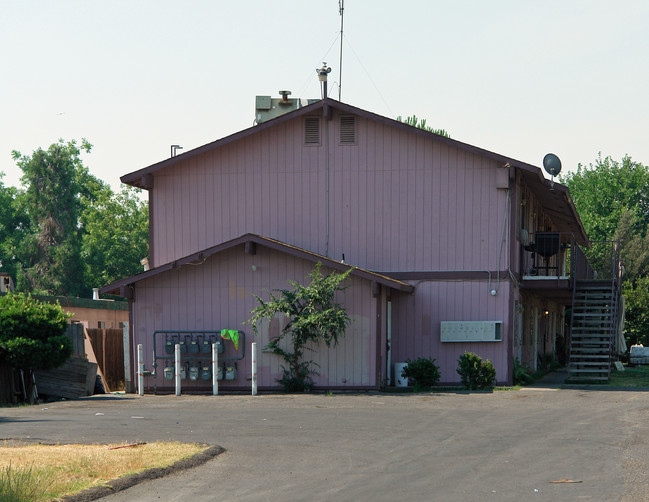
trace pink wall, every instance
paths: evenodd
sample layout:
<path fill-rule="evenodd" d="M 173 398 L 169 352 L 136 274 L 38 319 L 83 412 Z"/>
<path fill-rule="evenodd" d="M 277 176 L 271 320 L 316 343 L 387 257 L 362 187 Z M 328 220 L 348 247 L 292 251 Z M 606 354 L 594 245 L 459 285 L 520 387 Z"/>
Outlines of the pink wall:
<path fill-rule="evenodd" d="M 510 261 L 512 223 L 506 219 L 508 172 L 495 161 L 382 122 L 357 117 L 357 142 L 352 145 L 339 144 L 339 114 L 335 110 L 332 121 L 321 120 L 322 127 L 329 127 L 329 148 L 323 131 L 321 146 L 303 146 L 303 116 L 266 129 L 155 173 L 152 193 L 154 267 L 251 232 L 272 238 L 325 255 L 327 210 L 326 181 L 327 151 L 329 170 L 329 256 L 339 260 L 344 252 L 346 262 L 374 271 L 487 271 L 506 270 Z M 489 296 L 487 281 L 418 282 L 414 295 L 399 295 L 393 303 L 393 363 L 424 355 L 437 358 L 444 382 L 460 381 L 455 371 L 458 354 L 470 350 L 495 362 L 499 381 L 507 381 L 510 285 L 504 273 L 498 296 Z M 284 286 L 286 278 L 305 277 L 312 264 L 296 265 L 292 258 L 283 258 L 263 283 L 250 273 L 249 256 L 226 258 L 216 258 L 213 266 L 226 268 L 191 276 L 191 270 L 168 286 L 138 293 L 137 309 L 142 294 L 155 296 L 146 302 L 161 311 L 138 311 L 137 330 L 141 339 L 159 326 L 213 326 L 213 322 L 239 324 L 253 306 L 245 292 L 266 287 Z M 323 385 L 373 385 L 376 367 L 374 337 L 365 335 L 349 339 L 336 351 L 319 351 Z M 467 344 L 439 343 L 439 323 L 443 320 L 503 320 L 504 342 Z M 377 304 L 366 305 L 368 295 L 362 294 L 354 308 L 363 318 L 354 324 L 364 333 L 372 328 L 365 319 L 376 319 Z M 279 372 L 279 363 L 268 361 L 259 385 L 272 385 Z M 233 280 L 245 293 L 236 301 L 226 295 Z M 214 310 L 213 305 L 229 305 L 222 311 Z M 162 311 L 163 300 L 170 311 Z"/>
<path fill-rule="evenodd" d="M 386 124 L 357 117 L 358 139 L 355 145 L 341 145 L 337 140 L 339 117 L 335 113 L 332 121 L 320 121 L 330 127 L 329 166 L 330 171 L 329 208 L 329 256 L 338 260 L 344 252 L 347 262 L 372 270 L 389 271 L 422 270 L 496 270 L 507 192 L 496 188 L 507 184 L 507 170 L 497 168 L 496 162 Z M 326 149 L 324 137 L 321 146 L 302 146 L 303 118 L 299 117 L 155 173 L 152 192 L 154 267 L 250 232 L 265 235 L 324 255 L 326 245 Z"/>
<path fill-rule="evenodd" d="M 313 263 L 258 246 L 256 255 L 245 254 L 241 245 L 208 258 L 202 265 L 188 265 L 136 283 L 134 314 L 135 344 L 143 343 L 147 370 L 151 369 L 153 344 L 151 335 L 157 330 L 201 330 L 240 329 L 246 332 L 246 358 L 237 364 L 239 373 L 238 379 L 233 383 L 221 381 L 223 388 L 250 388 L 250 344 L 253 340 L 252 326 L 241 324 L 250 317 L 250 311 L 257 305 L 252 293 L 268 298 L 267 290 L 290 287 L 286 278 L 293 278 L 299 281 L 307 276 L 314 267 Z M 351 286 L 342 293 L 340 299 L 353 319 L 344 339 L 334 348 L 320 347 L 311 355 L 319 365 L 320 376 L 314 377 L 316 385 L 334 387 L 375 386 L 377 341 L 376 318 L 377 301 L 372 297 L 370 281 L 353 276 L 347 283 Z M 275 380 L 281 376 L 280 356 L 260 351 L 269 340 L 268 327 L 262 327 L 258 341 L 258 386 L 263 387 L 275 387 Z M 182 388 L 205 387 L 205 383 L 184 380 Z M 165 381 L 161 375 L 156 380 L 158 387 L 169 387 L 172 382 Z M 158 337 L 157 353 L 164 356 L 163 337 Z M 226 356 L 234 354 L 230 341 L 226 343 Z M 146 383 L 147 388 L 153 385 L 153 379 L 148 377 Z M 160 360 L 158 370 L 161 374 L 165 361 Z"/>
<path fill-rule="evenodd" d="M 392 359 L 393 363 L 405 362 L 408 358 L 427 357 L 435 358 L 441 372 L 441 382 L 452 383 L 459 383 L 460 379 L 456 371 L 458 357 L 465 352 L 474 352 L 484 359 L 490 359 L 496 368 L 498 382 L 507 382 L 510 362 L 508 351 L 511 336 L 509 322 L 509 298 L 511 291 L 511 282 L 502 280 L 496 296 L 491 296 L 488 281 L 475 281 L 447 282 L 437 281 L 419 283 L 416 295 L 400 295 L 393 299 L 393 347 Z M 440 342 L 440 321 L 503 321 L 503 341 L 499 342 L 462 343 L 454 342 Z M 495 280 L 490 287 L 496 288 Z"/>

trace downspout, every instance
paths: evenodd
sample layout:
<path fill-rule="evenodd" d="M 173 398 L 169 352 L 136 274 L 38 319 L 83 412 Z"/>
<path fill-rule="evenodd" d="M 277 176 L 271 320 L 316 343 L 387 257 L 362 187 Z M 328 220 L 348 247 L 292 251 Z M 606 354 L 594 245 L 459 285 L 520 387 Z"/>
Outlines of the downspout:
<path fill-rule="evenodd" d="M 329 208 L 330 204 L 329 197 L 330 188 L 329 169 L 330 158 L 329 147 L 329 120 L 328 113 L 324 113 L 325 123 L 325 157 L 326 179 L 326 188 L 325 211 L 325 230 L 326 234 L 325 241 L 325 256 L 329 258 L 329 247 L 330 221 Z M 325 84 L 325 90 L 326 88 L 326 82 Z"/>
<path fill-rule="evenodd" d="M 387 342 L 386 340 L 387 347 L 387 356 L 386 354 L 387 368 L 386 374 L 387 376 L 387 385 L 392 386 L 391 360 L 391 335 L 392 331 L 391 327 L 392 321 L 392 304 L 391 300 L 387 300 Z"/>

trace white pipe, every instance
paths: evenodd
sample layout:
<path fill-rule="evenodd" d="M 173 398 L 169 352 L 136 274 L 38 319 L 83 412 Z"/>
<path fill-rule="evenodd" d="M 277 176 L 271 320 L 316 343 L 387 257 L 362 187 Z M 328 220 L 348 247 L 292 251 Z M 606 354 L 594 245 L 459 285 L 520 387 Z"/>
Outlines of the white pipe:
<path fill-rule="evenodd" d="M 387 358 L 387 380 L 388 386 L 392 386 L 391 357 L 391 336 L 392 328 L 391 330 L 392 314 L 392 302 L 388 300 L 387 305 Z"/>
<path fill-rule="evenodd" d="M 175 344 L 175 395 L 180 397 L 181 393 L 181 363 L 180 348 L 180 344 Z"/>
<path fill-rule="evenodd" d="M 144 393 L 144 372 L 143 349 L 143 345 L 139 343 L 138 348 L 138 372 L 137 376 L 138 380 L 138 394 L 143 397 Z"/>
<path fill-rule="evenodd" d="M 253 341 L 251 350 L 252 352 L 252 396 L 256 396 L 257 394 L 257 343 Z"/>
<path fill-rule="evenodd" d="M 218 395 L 218 344 L 213 342 L 212 347 L 212 374 L 213 394 L 214 396 Z"/>

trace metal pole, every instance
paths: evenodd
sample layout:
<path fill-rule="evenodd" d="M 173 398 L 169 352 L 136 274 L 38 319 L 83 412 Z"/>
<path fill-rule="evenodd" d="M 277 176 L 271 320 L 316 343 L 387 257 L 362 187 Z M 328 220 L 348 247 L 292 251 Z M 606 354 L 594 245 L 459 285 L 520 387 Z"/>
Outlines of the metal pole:
<path fill-rule="evenodd" d="M 180 397 L 181 393 L 181 376 L 180 372 L 181 364 L 180 348 L 180 344 L 175 344 L 175 395 Z"/>
<path fill-rule="evenodd" d="M 257 396 L 257 345 L 255 341 L 252 344 L 252 396 Z"/>
<path fill-rule="evenodd" d="M 214 396 L 218 395 L 218 344 L 213 342 L 212 347 L 212 372 L 213 394 Z"/>
<path fill-rule="evenodd" d="M 339 0 L 339 13 L 341 18 L 340 31 L 340 46 L 339 69 L 339 83 L 338 81 L 339 99 L 337 100 L 341 101 L 342 74 L 343 47 L 343 31 L 344 9 L 344 0 Z"/>
<path fill-rule="evenodd" d="M 143 349 L 143 345 L 139 343 L 138 348 L 138 375 L 137 373 L 138 381 L 138 394 L 143 397 L 144 393 L 144 372 Z"/>

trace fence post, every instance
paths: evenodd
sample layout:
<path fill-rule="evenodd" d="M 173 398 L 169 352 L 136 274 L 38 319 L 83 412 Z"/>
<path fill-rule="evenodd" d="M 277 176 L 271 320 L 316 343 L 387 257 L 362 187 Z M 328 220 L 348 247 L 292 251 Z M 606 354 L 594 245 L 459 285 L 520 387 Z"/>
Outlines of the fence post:
<path fill-rule="evenodd" d="M 212 347 L 212 372 L 213 394 L 214 396 L 218 395 L 218 344 L 213 342 Z"/>
<path fill-rule="evenodd" d="M 144 394 L 144 372 L 143 349 L 143 345 L 139 343 L 138 348 L 138 394 L 142 397 Z"/>
<path fill-rule="evenodd" d="M 180 368 L 181 364 L 180 353 L 180 344 L 175 344 L 175 395 L 180 397 L 181 393 L 181 379 Z"/>
<path fill-rule="evenodd" d="M 125 392 L 130 394 L 131 390 L 131 384 L 130 361 L 129 332 L 129 325 L 126 321 L 123 325 L 123 339 L 124 361 L 124 376 Z"/>
<path fill-rule="evenodd" d="M 256 396 L 257 394 L 257 343 L 253 341 L 251 350 L 252 352 L 252 396 Z"/>

